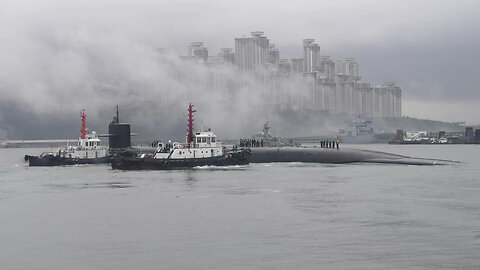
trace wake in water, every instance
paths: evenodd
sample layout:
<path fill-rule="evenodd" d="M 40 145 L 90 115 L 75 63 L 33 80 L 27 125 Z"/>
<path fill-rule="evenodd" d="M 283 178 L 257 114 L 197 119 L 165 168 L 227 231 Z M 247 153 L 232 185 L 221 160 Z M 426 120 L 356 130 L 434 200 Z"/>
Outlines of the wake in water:
<path fill-rule="evenodd" d="M 212 166 L 206 165 L 208 166 L 200 166 L 194 167 L 191 169 L 196 170 L 213 170 L 230 171 L 241 171 L 245 170 L 250 166 L 248 165 L 240 165 L 222 166 Z"/>

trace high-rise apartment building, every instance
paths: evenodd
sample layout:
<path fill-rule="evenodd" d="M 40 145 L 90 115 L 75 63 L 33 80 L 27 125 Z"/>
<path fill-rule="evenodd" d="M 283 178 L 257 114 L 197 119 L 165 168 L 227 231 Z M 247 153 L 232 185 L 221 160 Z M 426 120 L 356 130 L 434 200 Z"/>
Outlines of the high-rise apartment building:
<path fill-rule="evenodd" d="M 372 97 L 373 117 L 401 117 L 401 89 L 397 86 L 395 82 L 386 82 L 381 85 L 374 88 L 373 89 Z"/>
<path fill-rule="evenodd" d="M 188 47 L 188 56 L 190 56 L 202 62 L 207 62 L 208 60 L 208 50 L 207 48 L 203 46 L 203 42 L 191 42 L 189 46 Z"/>
<path fill-rule="evenodd" d="M 343 63 L 344 75 L 346 75 L 350 77 L 355 80 L 360 80 L 358 62 L 352 57 L 347 57 Z"/>
<path fill-rule="evenodd" d="M 387 90 L 390 97 L 390 98 L 388 106 L 390 107 L 389 111 L 390 115 L 388 116 L 393 117 L 401 117 L 401 89 L 397 86 L 395 82 L 384 82 L 381 87 Z"/>
<path fill-rule="evenodd" d="M 354 86 L 353 97 L 353 113 L 358 116 L 365 118 L 372 118 L 372 89 L 369 83 L 361 82 L 355 82 Z"/>
<path fill-rule="evenodd" d="M 329 56 L 321 56 L 320 59 L 319 69 L 318 70 L 320 74 L 320 76 L 329 79 L 333 79 L 335 76 L 335 62 L 330 59 Z"/>
<path fill-rule="evenodd" d="M 360 80 L 358 62 L 352 57 L 346 57 L 344 61 L 338 60 L 335 65 L 336 74 L 339 75 L 344 75 L 349 77 L 353 80 Z"/>
<path fill-rule="evenodd" d="M 235 38 L 235 64 L 240 70 L 245 71 L 253 71 L 257 70 L 268 60 L 270 56 L 269 45 L 269 40 L 263 36 L 263 32 L 259 31 L 254 31 L 256 32 L 251 32 L 252 37 L 247 37 Z"/>
<path fill-rule="evenodd" d="M 269 47 L 269 61 L 274 63 L 278 62 L 280 58 L 280 54 L 278 49 L 276 48 L 274 44 L 270 44 Z"/>
<path fill-rule="evenodd" d="M 278 62 L 278 69 L 280 73 L 280 74 L 285 75 L 289 75 L 287 74 L 291 73 L 292 66 L 288 59 L 279 59 Z"/>
<path fill-rule="evenodd" d="M 221 48 L 221 52 L 217 55 L 226 63 L 234 64 L 235 62 L 235 55 L 232 50 L 232 48 Z"/>
<path fill-rule="evenodd" d="M 303 39 L 304 61 L 304 72 L 312 72 L 316 71 L 319 66 L 320 58 L 320 47 L 318 44 L 314 43 L 315 39 Z"/>
<path fill-rule="evenodd" d="M 291 60 L 290 58 L 291 64 L 291 71 L 295 73 L 303 73 L 304 71 L 304 59 L 302 58 L 292 58 Z"/>

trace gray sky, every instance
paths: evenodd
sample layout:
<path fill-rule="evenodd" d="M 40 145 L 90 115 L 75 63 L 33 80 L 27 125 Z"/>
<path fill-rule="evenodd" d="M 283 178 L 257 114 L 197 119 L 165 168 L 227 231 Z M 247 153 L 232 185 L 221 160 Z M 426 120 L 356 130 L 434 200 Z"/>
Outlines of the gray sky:
<path fill-rule="evenodd" d="M 480 102 L 480 55 L 480 0 L 414 0 L 392 1 L 382 0 L 272 1 L 245 0 L 241 1 L 209 0 L 200 1 L 184 0 L 169 1 L 153 0 L 41 0 L 0 0 L 0 91 L 3 99 L 20 99 L 35 112 L 55 112 L 47 108 L 53 107 L 47 100 L 49 95 L 75 95 L 61 90 L 88 83 L 93 75 L 88 72 L 93 60 L 112 69 L 120 66 L 133 73 L 143 69 L 134 79 L 139 82 L 146 77 L 154 84 L 154 74 L 147 71 L 152 64 L 146 56 L 151 48 L 166 47 L 184 55 L 189 41 L 203 41 L 213 56 L 223 47 L 233 47 L 233 38 L 261 29 L 279 49 L 282 58 L 301 57 L 301 38 L 315 38 L 323 54 L 339 59 L 349 56 L 356 57 L 360 64 L 360 71 L 365 80 L 375 85 L 385 81 L 396 81 L 403 90 L 403 115 L 447 121 L 465 121 L 478 124 L 478 106 Z M 45 91 L 51 84 L 61 85 L 57 90 Z M 68 78 L 59 82 L 57 77 Z M 124 55 L 133 51 L 133 55 Z"/>

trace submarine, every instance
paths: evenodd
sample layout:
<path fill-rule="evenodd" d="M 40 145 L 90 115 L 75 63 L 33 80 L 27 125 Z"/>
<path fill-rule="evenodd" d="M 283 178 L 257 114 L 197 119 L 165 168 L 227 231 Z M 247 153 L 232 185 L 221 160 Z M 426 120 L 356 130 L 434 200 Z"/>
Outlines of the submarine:
<path fill-rule="evenodd" d="M 290 162 L 322 163 L 333 164 L 364 163 L 376 163 L 408 165 L 452 165 L 460 162 L 450 160 L 436 159 L 418 158 L 395 154 L 385 152 L 357 149 L 342 149 L 328 148 L 306 147 L 252 147 L 250 150 L 250 163 L 267 163 Z"/>
<path fill-rule="evenodd" d="M 355 149 L 339 149 L 338 145 L 338 141 L 327 141 L 331 144 L 325 144 L 321 147 L 308 147 L 302 146 L 291 141 L 286 141 L 279 137 L 272 136 L 269 131 L 270 127 L 267 121 L 264 125 L 262 131 L 252 137 L 252 139 L 240 139 L 240 147 L 246 147 L 250 150 L 249 163 L 267 163 L 290 162 L 321 163 L 339 164 L 356 163 L 377 163 L 413 165 L 450 165 L 460 162 L 447 160 L 418 158 L 401 155 L 378 151 Z"/>

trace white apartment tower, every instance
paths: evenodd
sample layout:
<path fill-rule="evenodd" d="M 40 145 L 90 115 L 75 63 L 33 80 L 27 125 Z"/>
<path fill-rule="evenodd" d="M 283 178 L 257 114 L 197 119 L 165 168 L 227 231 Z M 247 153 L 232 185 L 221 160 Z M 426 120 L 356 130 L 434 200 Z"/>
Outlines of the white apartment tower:
<path fill-rule="evenodd" d="M 280 57 L 279 51 L 278 48 L 275 47 L 275 44 L 270 44 L 269 47 L 269 58 L 270 62 L 277 63 L 279 61 Z"/>
<path fill-rule="evenodd" d="M 376 87 L 373 89 L 372 98 L 373 108 L 372 112 L 374 117 L 401 117 L 401 89 L 397 86 L 395 82 L 386 82 L 381 85 Z"/>
<path fill-rule="evenodd" d="M 208 60 L 208 50 L 207 48 L 203 46 L 203 42 L 191 42 L 189 46 L 188 47 L 188 56 L 192 57 L 198 60 L 203 62 L 207 62 Z"/>
<path fill-rule="evenodd" d="M 344 61 L 338 60 L 336 63 L 336 74 L 339 75 L 344 75 L 349 77 L 354 80 L 360 80 L 359 71 L 359 66 L 357 61 L 352 57 L 346 57 Z"/>
<path fill-rule="evenodd" d="M 353 113 L 358 116 L 365 118 L 372 118 L 372 88 L 369 83 L 359 81 L 354 84 L 353 99 Z"/>
<path fill-rule="evenodd" d="M 251 33 L 252 37 L 247 37 L 235 38 L 235 63 L 238 68 L 243 71 L 253 71 L 258 70 L 258 68 L 268 60 L 270 56 L 269 44 L 269 40 L 263 36 L 263 31 L 256 31 Z"/>
<path fill-rule="evenodd" d="M 291 71 L 294 73 L 303 73 L 304 71 L 304 59 L 302 58 L 292 58 L 291 60 L 290 58 L 291 66 Z"/>
<path fill-rule="evenodd" d="M 335 77 L 335 62 L 331 60 L 329 56 L 321 56 L 320 58 L 319 71 L 321 75 L 323 78 L 332 79 Z"/>
<path fill-rule="evenodd" d="M 223 61 L 223 62 L 227 63 L 234 64 L 235 60 L 235 55 L 233 52 L 232 48 L 221 48 L 221 52 L 217 54 Z"/>
<path fill-rule="evenodd" d="M 320 47 L 318 44 L 314 43 L 316 39 L 303 39 L 304 59 L 304 72 L 310 73 L 316 71 L 319 66 L 320 60 Z"/>
<path fill-rule="evenodd" d="M 352 57 L 347 57 L 344 62 L 343 65 L 344 72 L 343 74 L 348 76 L 355 80 L 360 80 L 358 62 Z"/>

